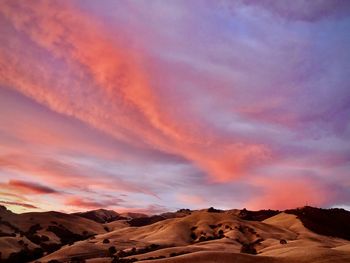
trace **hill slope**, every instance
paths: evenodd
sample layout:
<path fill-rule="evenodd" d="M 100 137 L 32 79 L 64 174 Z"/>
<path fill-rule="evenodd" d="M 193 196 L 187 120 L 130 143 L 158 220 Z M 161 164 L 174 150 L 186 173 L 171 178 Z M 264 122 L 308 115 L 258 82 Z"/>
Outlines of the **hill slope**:
<path fill-rule="evenodd" d="M 161 215 L 148 217 L 144 215 L 139 217 L 143 223 L 145 218 L 158 218 L 162 220 L 136 226 L 133 218 L 122 219 L 106 223 L 101 223 L 76 215 L 53 212 L 17 214 L 0 208 L 1 219 L 0 224 L 0 247 L 3 259 L 11 258 L 2 262 L 25 262 L 36 259 L 40 262 L 97 262 L 132 262 L 136 261 L 160 263 L 185 262 L 264 262 L 268 263 L 273 262 L 291 263 L 298 262 L 350 262 L 350 242 L 335 235 L 331 236 L 322 235 L 313 231 L 304 222 L 302 216 L 306 216 L 297 209 L 298 215 L 292 214 L 290 210 L 283 212 L 264 210 L 255 212 L 244 210 L 235 210 L 223 211 L 211 209 L 170 213 Z M 327 213 L 328 222 L 341 225 L 345 222 L 336 220 L 340 217 L 337 213 L 333 219 L 330 212 L 312 210 L 314 216 L 321 212 L 321 221 L 317 221 L 317 217 L 312 217 L 316 224 L 322 223 L 322 213 Z M 94 215 L 105 216 L 105 210 L 97 210 Z M 50 243 L 53 250 L 48 249 Z"/>

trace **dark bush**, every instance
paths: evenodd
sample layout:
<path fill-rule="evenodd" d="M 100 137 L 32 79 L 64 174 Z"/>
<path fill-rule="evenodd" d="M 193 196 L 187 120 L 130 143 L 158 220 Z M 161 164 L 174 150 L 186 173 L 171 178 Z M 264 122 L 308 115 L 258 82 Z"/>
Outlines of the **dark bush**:
<path fill-rule="evenodd" d="M 58 225 L 60 226 L 49 226 L 47 229 L 47 231 L 53 232 L 56 236 L 60 238 L 60 240 L 63 245 L 68 244 L 73 244 L 74 242 L 86 239 L 87 238 L 81 235 L 77 234 L 76 234 L 72 232 L 66 228 L 62 225 Z"/>
<path fill-rule="evenodd" d="M 236 229 L 242 233 L 244 233 L 245 229 L 245 227 L 240 225 L 237 227 L 235 227 Z"/>
<path fill-rule="evenodd" d="M 179 252 L 174 252 L 170 253 L 169 257 L 173 257 L 185 254 L 189 253 L 185 251 L 181 251 Z"/>
<path fill-rule="evenodd" d="M 60 261 L 53 259 L 55 260 L 51 260 L 47 262 L 49 263 L 62 263 Z"/>
<path fill-rule="evenodd" d="M 149 246 L 150 250 L 155 250 L 159 248 L 161 246 L 157 244 L 152 244 Z"/>
<path fill-rule="evenodd" d="M 85 259 L 77 257 L 72 257 L 69 262 L 70 263 L 84 263 L 87 261 Z"/>
<path fill-rule="evenodd" d="M 50 253 L 51 253 L 61 248 L 61 244 L 53 243 L 42 243 L 40 244 L 44 251 Z"/>
<path fill-rule="evenodd" d="M 329 236 L 337 237 L 345 239 L 350 240 L 350 211 L 342 209 L 337 208 L 327 209 L 323 209 L 306 206 L 298 209 L 287 210 L 284 212 L 296 215 L 302 222 L 305 227 L 314 232 L 318 234 Z"/>
<path fill-rule="evenodd" d="M 153 215 L 155 216 L 147 217 L 134 218 L 129 221 L 128 222 L 130 226 L 134 226 L 138 227 L 152 224 L 163 220 L 167 219 L 166 217 L 158 215 Z"/>
<path fill-rule="evenodd" d="M 48 236 L 44 235 L 41 236 L 41 241 L 44 242 L 46 242 L 50 240 Z"/>
<path fill-rule="evenodd" d="M 287 241 L 285 239 L 281 239 L 280 242 L 280 244 L 284 244 L 282 245 L 287 244 Z"/>
<path fill-rule="evenodd" d="M 109 239 L 105 239 L 104 238 L 103 243 L 106 244 L 110 243 Z"/>
<path fill-rule="evenodd" d="M 132 263 L 138 261 L 136 258 L 124 258 L 114 257 L 111 263 Z"/>
<path fill-rule="evenodd" d="M 219 230 L 218 234 L 220 235 L 218 236 L 223 236 L 224 235 L 224 231 L 223 230 Z"/>
<path fill-rule="evenodd" d="M 39 235 L 35 234 L 33 235 L 27 235 L 27 238 L 32 242 L 39 245 L 41 242 L 41 237 Z"/>
<path fill-rule="evenodd" d="M 241 252 L 240 250 L 241 253 L 253 254 L 253 255 L 257 254 L 257 252 L 253 244 L 243 244 L 241 248 Z"/>
<path fill-rule="evenodd" d="M 266 219 L 276 215 L 280 213 L 280 211 L 276 210 L 264 210 L 254 211 L 250 211 L 246 209 L 244 209 L 240 211 L 239 217 L 245 220 L 256 221 L 262 221 Z"/>
<path fill-rule="evenodd" d="M 202 236 L 199 238 L 199 242 L 202 242 L 207 240 L 208 239 L 204 236 Z"/>
<path fill-rule="evenodd" d="M 38 231 L 43 229 L 40 224 L 34 224 L 36 225 L 32 225 L 28 231 L 27 230 L 26 234 L 32 235 Z"/>
<path fill-rule="evenodd" d="M 196 234 L 192 232 L 190 237 L 192 238 L 190 239 L 196 240 L 197 238 Z"/>
<path fill-rule="evenodd" d="M 107 232 L 109 232 L 110 231 L 108 227 L 106 226 L 104 226 L 104 230 Z"/>
<path fill-rule="evenodd" d="M 207 212 L 212 213 L 219 213 L 223 211 L 221 210 L 219 210 L 212 207 L 210 207 L 207 211 Z"/>
<path fill-rule="evenodd" d="M 110 256 L 111 254 L 111 256 L 115 254 L 117 251 L 115 247 L 114 246 L 110 246 L 112 247 L 109 247 L 108 252 Z"/>
<path fill-rule="evenodd" d="M 6 262 L 12 263 L 13 262 L 27 262 L 32 261 L 39 258 L 43 256 L 43 250 L 40 248 L 35 248 L 35 249 L 31 251 L 27 249 L 23 249 L 18 252 L 15 252 L 11 253 Z"/>

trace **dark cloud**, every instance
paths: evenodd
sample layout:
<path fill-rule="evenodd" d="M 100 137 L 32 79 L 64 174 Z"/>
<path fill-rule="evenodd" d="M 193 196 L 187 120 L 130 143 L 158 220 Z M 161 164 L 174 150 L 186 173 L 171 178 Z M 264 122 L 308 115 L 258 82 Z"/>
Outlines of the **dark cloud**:
<path fill-rule="evenodd" d="M 48 194 L 57 193 L 59 192 L 54 189 L 37 183 L 23 181 L 17 180 L 10 180 L 8 184 L 10 186 L 20 189 L 20 191 L 25 193 L 40 194 Z"/>
<path fill-rule="evenodd" d="M 39 209 L 38 207 L 31 204 L 25 203 L 14 202 L 8 201 L 0 201 L 0 204 L 9 205 L 20 206 L 26 208 L 35 209 Z"/>

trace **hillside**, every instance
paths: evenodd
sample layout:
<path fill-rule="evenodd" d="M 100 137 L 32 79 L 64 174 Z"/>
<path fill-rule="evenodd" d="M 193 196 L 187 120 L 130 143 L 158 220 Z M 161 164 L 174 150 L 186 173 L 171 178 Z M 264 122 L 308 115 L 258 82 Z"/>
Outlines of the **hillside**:
<path fill-rule="evenodd" d="M 149 216 L 151 222 L 156 217 L 161 220 L 144 225 L 136 226 L 133 218 L 116 217 L 115 222 L 101 223 L 75 215 L 54 212 L 38 213 L 16 214 L 1 208 L 1 230 L 0 245 L 2 256 L 2 262 L 25 262 L 36 259 L 36 262 L 102 262 L 133 262 L 137 261 L 158 263 L 163 262 L 288 262 L 350 262 L 350 241 L 337 236 L 335 231 L 332 236 L 323 235 L 312 230 L 296 215 L 289 210 L 282 212 L 267 210 L 258 211 L 236 210 L 223 211 L 212 209 L 171 213 L 167 215 Z M 327 213 L 328 217 L 332 218 L 330 210 L 312 208 L 320 214 Z M 330 222 L 341 225 L 343 222 L 337 214 Z M 57 244 L 51 251 L 47 250 L 48 244 Z M 145 221 L 146 215 L 138 217 Z"/>

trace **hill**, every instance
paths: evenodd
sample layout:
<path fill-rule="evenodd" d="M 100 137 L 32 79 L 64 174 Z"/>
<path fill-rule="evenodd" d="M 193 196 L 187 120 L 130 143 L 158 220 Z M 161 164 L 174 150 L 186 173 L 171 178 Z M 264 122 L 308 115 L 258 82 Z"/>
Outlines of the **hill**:
<path fill-rule="evenodd" d="M 196 211 L 181 211 L 151 216 L 140 215 L 136 218 L 122 217 L 117 213 L 110 213 L 105 210 L 90 211 L 84 214 L 95 215 L 92 220 L 76 214 L 66 214 L 54 212 L 15 214 L 5 209 L 0 209 L 1 219 L 0 223 L 1 229 L 0 243 L 2 262 L 28 262 L 32 260 L 39 262 L 97 262 L 133 262 L 137 261 L 158 263 L 177 262 L 283 262 L 287 263 L 298 262 L 350 262 L 350 242 L 343 233 L 337 232 L 342 226 L 346 228 L 346 220 L 349 211 L 332 210 L 306 207 L 293 210 L 280 211 L 264 210 L 259 211 L 237 210 L 222 211 L 210 208 Z M 323 226 L 330 224 L 326 230 L 331 232 L 319 232 L 319 225 Z M 114 221 L 108 222 L 114 215 L 118 215 Z M 134 222 L 141 222 L 138 226 Z M 134 221 L 138 218 L 142 221 Z M 113 216 L 104 218 L 108 215 Z"/>

